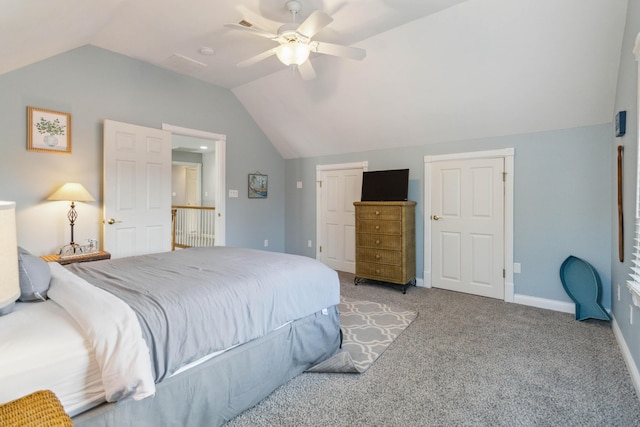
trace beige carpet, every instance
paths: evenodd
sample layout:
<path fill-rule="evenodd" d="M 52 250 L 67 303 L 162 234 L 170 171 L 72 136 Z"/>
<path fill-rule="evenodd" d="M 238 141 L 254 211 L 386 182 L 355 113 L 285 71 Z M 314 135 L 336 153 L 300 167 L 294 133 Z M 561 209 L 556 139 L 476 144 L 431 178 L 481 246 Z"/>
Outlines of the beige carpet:
<path fill-rule="evenodd" d="M 418 312 L 419 316 L 385 351 L 366 372 L 356 375 L 313 373 L 300 375 L 278 389 L 264 400 L 229 423 L 227 427 L 288 426 L 302 427 L 435 426 L 511 427 L 516 426 L 640 426 L 640 404 L 609 322 L 591 320 L 578 322 L 573 315 L 443 290 L 409 287 L 405 296 L 395 287 L 367 284 L 353 286 L 353 274 L 339 273 L 342 284 L 341 295 L 352 299 L 371 301 Z"/>

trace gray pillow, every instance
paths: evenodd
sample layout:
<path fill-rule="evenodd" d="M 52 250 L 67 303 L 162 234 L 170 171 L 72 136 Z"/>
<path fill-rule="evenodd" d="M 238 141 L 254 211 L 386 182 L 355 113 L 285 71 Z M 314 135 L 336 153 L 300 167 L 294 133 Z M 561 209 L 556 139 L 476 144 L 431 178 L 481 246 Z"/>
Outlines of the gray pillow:
<path fill-rule="evenodd" d="M 47 293 L 50 284 L 51 274 L 49 267 L 44 260 L 25 251 L 19 251 L 18 255 L 19 263 L 19 274 L 21 294 L 19 300 L 24 302 L 31 301 L 42 301 L 46 300 Z"/>
<path fill-rule="evenodd" d="M 14 310 L 15 306 L 15 302 L 12 302 L 0 308 L 0 316 L 3 316 L 9 314 Z"/>
<path fill-rule="evenodd" d="M 0 316 L 8 315 L 9 314 L 14 310 L 15 306 L 15 301 L 3 305 L 5 306 L 1 307 L 0 308 Z M 22 248 L 18 246 L 18 252 L 19 254 L 23 253 L 25 254 L 29 254 L 29 252 Z"/>

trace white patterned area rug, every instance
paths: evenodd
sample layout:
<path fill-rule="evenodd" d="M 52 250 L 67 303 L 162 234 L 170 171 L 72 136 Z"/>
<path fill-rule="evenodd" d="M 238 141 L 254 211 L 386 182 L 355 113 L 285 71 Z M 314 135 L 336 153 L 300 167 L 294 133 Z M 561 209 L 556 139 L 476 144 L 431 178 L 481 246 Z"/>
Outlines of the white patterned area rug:
<path fill-rule="evenodd" d="M 341 329 L 343 333 L 343 342 L 342 349 L 329 359 L 311 368 L 306 372 L 364 373 L 388 347 L 413 321 L 417 316 L 417 312 L 390 307 L 383 304 L 346 298 L 342 298 L 339 307 Z"/>

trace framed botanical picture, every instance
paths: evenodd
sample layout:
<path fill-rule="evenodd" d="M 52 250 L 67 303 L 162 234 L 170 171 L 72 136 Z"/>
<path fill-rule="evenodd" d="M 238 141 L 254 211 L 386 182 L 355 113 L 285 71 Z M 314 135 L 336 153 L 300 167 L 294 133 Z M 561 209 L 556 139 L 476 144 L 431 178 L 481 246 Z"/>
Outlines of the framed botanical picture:
<path fill-rule="evenodd" d="M 71 114 L 32 107 L 28 107 L 28 135 L 27 150 L 32 151 L 44 152 L 71 153 Z"/>
<path fill-rule="evenodd" d="M 248 198 L 266 198 L 268 191 L 268 176 L 258 173 L 248 174 Z"/>

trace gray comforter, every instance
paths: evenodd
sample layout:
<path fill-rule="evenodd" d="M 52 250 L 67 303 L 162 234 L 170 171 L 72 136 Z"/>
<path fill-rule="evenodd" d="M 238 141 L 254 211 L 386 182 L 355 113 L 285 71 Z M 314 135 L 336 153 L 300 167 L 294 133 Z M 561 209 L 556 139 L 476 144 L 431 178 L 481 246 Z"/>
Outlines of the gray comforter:
<path fill-rule="evenodd" d="M 67 268 L 90 283 L 111 293 L 128 303 L 137 314 L 150 352 L 155 381 L 159 382 L 184 365 L 211 353 L 244 343 L 263 336 L 286 323 L 306 316 L 339 303 L 339 281 L 336 272 L 316 260 L 301 256 L 239 248 L 215 247 L 211 248 L 194 248 L 172 252 L 88 263 L 70 264 Z"/>

